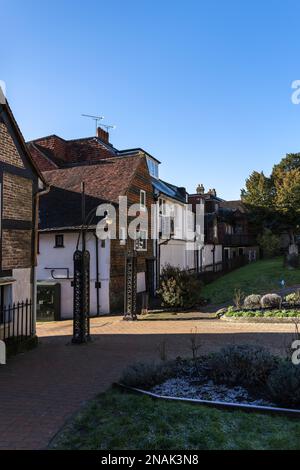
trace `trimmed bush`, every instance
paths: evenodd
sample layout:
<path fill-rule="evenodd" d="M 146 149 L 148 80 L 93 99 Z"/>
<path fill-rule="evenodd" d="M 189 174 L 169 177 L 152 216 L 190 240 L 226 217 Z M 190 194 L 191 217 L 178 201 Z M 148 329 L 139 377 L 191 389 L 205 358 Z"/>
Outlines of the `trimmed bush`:
<path fill-rule="evenodd" d="M 157 292 L 162 301 L 162 305 L 166 307 L 185 308 L 191 308 L 201 301 L 201 283 L 198 279 L 196 274 L 190 273 L 170 265 L 166 265 L 163 270 L 161 276 L 161 282 L 159 290 Z"/>
<path fill-rule="evenodd" d="M 280 309 L 282 304 L 282 299 L 280 295 L 276 294 L 265 294 L 261 299 L 261 307 L 264 308 L 275 308 Z"/>
<path fill-rule="evenodd" d="M 249 309 L 261 308 L 260 307 L 261 296 L 256 294 L 252 294 L 252 295 L 247 296 L 244 301 L 244 308 Z"/>
<path fill-rule="evenodd" d="M 150 388 L 154 386 L 162 383 L 169 378 L 176 374 L 176 365 L 175 361 L 167 363 L 160 364 L 154 363 L 138 363 L 134 365 L 127 368 L 124 372 L 120 380 L 122 384 L 133 387 L 137 387 Z"/>
<path fill-rule="evenodd" d="M 291 305 L 296 305 L 294 304 L 300 303 L 300 291 L 299 289 L 295 292 L 290 294 L 285 297 L 285 301 L 287 302 Z"/>
<path fill-rule="evenodd" d="M 291 407 L 300 406 L 300 366 L 295 366 L 292 362 L 288 360 L 281 363 L 270 375 L 267 382 L 271 397 L 271 399 L 279 405 Z"/>
<path fill-rule="evenodd" d="M 219 352 L 214 354 L 209 358 L 207 363 L 209 375 L 214 382 L 233 386 L 237 385 L 241 385 L 245 387 L 250 387 L 263 386 L 271 373 L 277 365 L 277 358 L 272 355 L 263 348 L 250 345 L 232 345 L 222 348 Z"/>

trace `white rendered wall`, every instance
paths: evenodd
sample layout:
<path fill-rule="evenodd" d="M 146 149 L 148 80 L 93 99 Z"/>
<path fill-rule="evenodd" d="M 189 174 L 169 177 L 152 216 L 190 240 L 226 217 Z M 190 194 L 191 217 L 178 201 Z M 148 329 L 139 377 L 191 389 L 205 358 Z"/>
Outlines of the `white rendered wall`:
<path fill-rule="evenodd" d="M 137 293 L 145 292 L 146 290 L 146 285 L 145 272 L 139 272 L 141 273 L 137 273 Z"/>
<path fill-rule="evenodd" d="M 55 233 L 40 233 L 38 262 L 37 271 L 37 281 L 47 281 L 61 284 L 61 318 L 72 318 L 73 314 L 73 289 L 71 285 L 71 279 L 67 279 L 67 271 L 56 268 L 69 268 L 69 277 L 73 279 L 73 254 L 76 248 L 78 233 L 64 233 L 64 248 L 55 248 Z M 110 265 L 110 240 L 105 240 L 105 247 L 101 247 L 101 241 L 97 239 L 99 250 L 99 281 L 101 282 L 100 295 L 100 313 L 103 314 L 109 313 L 109 287 Z M 87 249 L 90 253 L 90 309 L 91 315 L 97 315 L 97 289 L 95 288 L 96 276 L 96 240 L 93 234 L 87 234 Z M 64 279 L 54 280 L 51 275 L 51 271 L 44 268 L 51 268 L 55 269 L 54 274 L 56 276 L 64 277 Z"/>
<path fill-rule="evenodd" d="M 12 302 L 16 303 L 19 302 L 24 302 L 28 299 L 30 302 L 32 294 L 31 275 L 31 268 L 24 269 L 14 269 L 12 275 L 15 281 L 12 285 Z"/>
<path fill-rule="evenodd" d="M 169 264 L 175 267 L 178 267 L 182 269 L 194 269 L 194 251 L 186 250 L 187 242 L 178 240 L 171 240 L 166 244 L 160 246 L 160 256 L 161 270 L 165 265 Z"/>
<path fill-rule="evenodd" d="M 204 246 L 202 258 L 203 267 L 208 266 L 213 264 L 213 253 L 212 251 L 214 247 L 214 245 L 210 244 Z M 222 245 L 215 245 L 215 263 L 219 263 L 222 262 Z"/>

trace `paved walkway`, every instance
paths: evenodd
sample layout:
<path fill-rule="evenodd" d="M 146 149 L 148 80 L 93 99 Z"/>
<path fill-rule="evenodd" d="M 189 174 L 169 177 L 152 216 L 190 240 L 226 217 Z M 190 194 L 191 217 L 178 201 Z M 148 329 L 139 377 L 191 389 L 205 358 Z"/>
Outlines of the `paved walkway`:
<path fill-rule="evenodd" d="M 91 327 L 93 342 L 88 345 L 78 346 L 70 345 L 72 325 L 70 321 L 37 325 L 41 344 L 34 350 L 10 359 L 8 365 L 0 367 L 0 449 L 41 449 L 46 447 L 49 441 L 62 426 L 66 420 L 88 400 L 94 397 L 97 393 L 105 391 L 120 375 L 126 366 L 137 361 L 159 359 L 158 346 L 162 341 L 166 341 L 169 358 L 181 355 L 191 355 L 190 346 L 190 331 L 196 327 L 202 347 L 201 353 L 217 349 L 227 343 L 251 343 L 263 345 L 277 352 L 282 352 L 291 340 L 294 333 L 294 325 L 238 324 L 229 324 L 215 320 L 186 321 L 124 322 L 118 317 L 107 317 L 92 320 Z"/>

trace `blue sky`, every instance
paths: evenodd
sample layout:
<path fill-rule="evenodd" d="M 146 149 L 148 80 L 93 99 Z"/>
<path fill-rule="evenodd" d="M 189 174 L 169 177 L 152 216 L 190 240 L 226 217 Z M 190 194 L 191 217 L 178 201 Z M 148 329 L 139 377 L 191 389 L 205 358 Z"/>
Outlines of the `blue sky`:
<path fill-rule="evenodd" d="M 27 140 L 54 133 L 68 139 L 93 135 L 95 124 L 81 117 L 81 113 L 104 115 L 106 122 L 117 125 L 111 136 L 111 141 L 118 148 L 142 147 L 162 161 L 160 176 L 193 192 L 198 183 L 203 183 L 206 188 L 215 187 L 219 195 L 228 199 L 238 198 L 246 177 L 254 169 L 270 172 L 272 165 L 286 153 L 300 151 L 300 107 L 291 103 L 291 82 L 300 78 L 299 2 L 286 0 L 244 1 L 158 0 L 67 0 L 53 1 L 27 0 L 0 0 L 1 13 L 0 79 L 6 82 L 8 98 L 24 135 Z"/>

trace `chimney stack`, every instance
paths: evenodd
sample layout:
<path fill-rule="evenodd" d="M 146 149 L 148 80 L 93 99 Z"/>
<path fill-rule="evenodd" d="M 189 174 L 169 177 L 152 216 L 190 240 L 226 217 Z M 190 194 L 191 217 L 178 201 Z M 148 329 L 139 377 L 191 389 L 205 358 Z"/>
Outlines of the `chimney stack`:
<path fill-rule="evenodd" d="M 204 186 L 202 183 L 201 185 L 199 184 L 197 188 L 196 187 L 197 194 L 204 194 L 205 190 Z"/>
<path fill-rule="evenodd" d="M 97 137 L 105 143 L 109 144 L 109 133 L 105 131 L 105 130 L 100 127 L 98 127 L 97 130 Z"/>
<path fill-rule="evenodd" d="M 214 189 L 209 189 L 208 194 L 212 195 L 212 196 L 216 197 L 217 195 L 216 189 L 212 188 Z"/>

